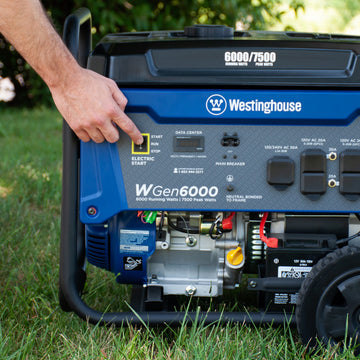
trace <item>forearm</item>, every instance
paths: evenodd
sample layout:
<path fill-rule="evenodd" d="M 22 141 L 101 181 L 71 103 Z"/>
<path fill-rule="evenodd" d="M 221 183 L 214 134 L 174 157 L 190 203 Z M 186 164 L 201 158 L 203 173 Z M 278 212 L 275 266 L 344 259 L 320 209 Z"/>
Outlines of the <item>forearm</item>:
<path fill-rule="evenodd" d="M 128 134 L 135 143 L 140 144 L 143 140 L 142 135 L 130 118 L 124 112 L 127 100 L 113 81 L 88 70 L 81 68 L 65 46 L 48 19 L 39 0 L 0 0 L 0 31 L 43 79 L 50 89 L 56 106 L 70 126 L 81 140 L 86 141 L 93 140 L 100 143 L 105 139 L 110 142 L 116 142 L 120 136 L 114 124 L 118 125 L 124 132 Z"/>
<path fill-rule="evenodd" d="M 50 88 L 60 84 L 60 75 L 62 82 L 66 82 L 66 76 L 74 75 L 78 67 L 75 61 L 52 26 L 43 10 L 41 3 L 37 0 L 0 0 L 0 31 L 8 40 L 21 54 L 26 60 L 43 79 Z"/>

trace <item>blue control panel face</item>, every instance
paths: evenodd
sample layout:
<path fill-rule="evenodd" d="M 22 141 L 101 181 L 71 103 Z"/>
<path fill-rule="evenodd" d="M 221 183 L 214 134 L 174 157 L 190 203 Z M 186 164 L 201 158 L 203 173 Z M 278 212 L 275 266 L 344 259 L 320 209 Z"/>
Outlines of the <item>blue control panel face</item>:
<path fill-rule="evenodd" d="M 180 210 L 207 210 L 321 212 L 357 212 L 360 208 L 360 91 L 346 91 L 305 90 L 301 91 L 268 90 L 140 89 L 123 89 L 128 101 L 127 112 L 142 132 L 145 140 L 141 146 L 136 146 L 124 132 L 117 144 L 81 143 L 80 217 L 83 223 L 101 223 L 118 213 L 127 209 Z"/>

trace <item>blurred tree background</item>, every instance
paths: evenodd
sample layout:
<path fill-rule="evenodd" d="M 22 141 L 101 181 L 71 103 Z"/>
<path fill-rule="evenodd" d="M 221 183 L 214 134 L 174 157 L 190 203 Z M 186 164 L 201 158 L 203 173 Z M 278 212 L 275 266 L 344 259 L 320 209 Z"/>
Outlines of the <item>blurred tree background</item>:
<path fill-rule="evenodd" d="M 243 29 L 262 30 L 295 30 L 299 31 L 360 34 L 360 2 L 351 0 L 198 0 L 109 0 L 105 1 L 91 0 L 42 0 L 45 8 L 60 33 L 66 16 L 79 7 L 87 7 L 91 10 L 93 18 L 93 37 L 95 43 L 108 33 L 128 31 L 169 30 L 178 30 L 195 23 L 210 24 L 222 24 Z M 15 86 L 16 98 L 7 104 L 0 100 L 0 106 L 32 107 L 40 105 L 52 105 L 51 94 L 42 81 L 9 43 L 0 35 L 0 78 L 9 78 Z"/>
<path fill-rule="evenodd" d="M 360 1 L 348 0 L 303 0 L 304 4 L 304 8 L 297 11 L 295 16 L 294 12 L 290 12 L 286 11 L 289 0 L 284 0 L 280 8 L 284 14 L 281 19 L 281 23 L 275 23 L 270 26 L 270 29 L 275 30 L 281 30 L 289 24 L 297 29 L 297 31 L 317 32 L 326 33 L 336 33 L 360 35 Z"/>
<path fill-rule="evenodd" d="M 94 44 L 107 34 L 114 32 L 170 29 L 177 30 L 196 23 L 209 24 L 223 24 L 234 27 L 238 23 L 244 28 L 263 29 L 280 22 L 285 11 L 280 6 L 283 0 L 172 0 L 168 1 L 150 0 L 109 0 L 105 1 L 91 0 L 43 0 L 42 2 L 49 15 L 52 19 L 56 28 L 60 33 L 66 16 L 79 7 L 87 7 L 92 11 L 93 23 Z M 15 87 L 16 96 L 13 101 L 6 103 L 6 106 L 27 107 L 52 104 L 50 93 L 42 81 L 9 43 L 0 35 L 0 77 L 4 78 L 9 77 Z M 303 7 L 303 0 L 290 0 L 287 6 L 287 10 L 295 14 Z M 0 102 L 0 107 L 5 106 L 4 102 Z"/>

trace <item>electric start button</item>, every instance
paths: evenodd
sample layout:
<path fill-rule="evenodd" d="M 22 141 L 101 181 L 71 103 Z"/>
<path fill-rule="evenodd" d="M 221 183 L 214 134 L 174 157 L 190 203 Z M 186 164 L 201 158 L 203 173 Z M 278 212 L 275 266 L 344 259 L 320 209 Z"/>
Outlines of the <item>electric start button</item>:
<path fill-rule="evenodd" d="M 143 143 L 139 145 L 136 145 L 133 141 L 132 144 L 132 154 L 141 154 L 145 155 L 150 154 L 150 134 L 142 134 L 143 138 Z"/>

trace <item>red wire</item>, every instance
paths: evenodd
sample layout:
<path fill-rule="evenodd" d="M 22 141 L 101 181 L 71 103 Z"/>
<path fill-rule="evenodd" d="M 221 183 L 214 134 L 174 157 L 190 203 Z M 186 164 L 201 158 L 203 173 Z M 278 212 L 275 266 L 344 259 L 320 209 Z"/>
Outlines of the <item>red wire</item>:
<path fill-rule="evenodd" d="M 144 211 L 138 211 L 137 213 L 137 217 L 140 217 L 141 222 L 145 224 L 146 224 L 146 222 L 144 218 Z"/>
<path fill-rule="evenodd" d="M 264 234 L 264 229 L 266 221 L 268 216 L 268 212 L 264 212 L 260 225 L 260 238 L 268 247 L 273 248 L 277 248 L 278 246 L 278 239 L 276 238 L 267 238 Z"/>
<path fill-rule="evenodd" d="M 232 221 L 234 216 L 235 216 L 235 212 L 231 212 L 231 213 L 227 218 L 223 219 L 222 224 L 222 228 L 225 230 L 232 230 L 233 226 L 233 225 Z"/>

